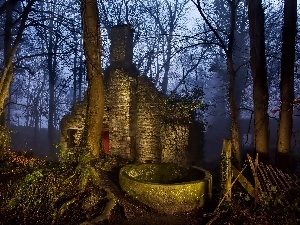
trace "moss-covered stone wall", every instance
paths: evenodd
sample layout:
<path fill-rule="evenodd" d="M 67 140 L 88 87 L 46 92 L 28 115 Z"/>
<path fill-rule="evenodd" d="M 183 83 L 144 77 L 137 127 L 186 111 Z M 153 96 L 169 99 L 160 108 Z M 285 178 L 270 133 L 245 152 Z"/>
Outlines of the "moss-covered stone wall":
<path fill-rule="evenodd" d="M 73 147 L 79 146 L 84 129 L 84 125 L 86 113 L 86 103 L 87 102 L 83 101 L 75 104 L 70 111 L 70 113 L 64 116 L 61 121 L 60 124 L 60 129 L 61 133 L 60 144 L 62 149 L 66 149 L 69 147 L 68 144 L 70 141 L 70 139 L 73 139 L 75 144 Z M 75 137 L 70 137 L 68 131 L 72 129 L 77 131 L 74 136 Z"/>
<path fill-rule="evenodd" d="M 110 72 L 109 76 L 107 98 L 108 98 L 109 118 L 109 134 L 110 150 L 111 154 L 115 155 L 119 155 L 127 159 L 134 160 L 135 156 L 135 120 L 136 102 L 135 91 L 136 81 L 134 77 L 129 76 L 129 72 L 121 69 L 115 69 Z"/>
<path fill-rule="evenodd" d="M 162 126 L 161 133 L 162 152 L 161 161 L 165 163 L 170 163 L 170 162 L 182 164 L 186 164 L 187 162 L 187 157 L 189 141 L 189 125 L 179 124 L 174 123 L 174 124 L 168 123 L 170 124 L 164 124 L 164 126 Z"/>
<path fill-rule="evenodd" d="M 160 133 L 164 111 L 163 98 L 150 82 L 143 76 L 138 76 L 137 101 L 137 147 L 138 161 L 141 162 L 151 161 L 154 162 L 159 162 L 161 158 L 161 148 Z"/>

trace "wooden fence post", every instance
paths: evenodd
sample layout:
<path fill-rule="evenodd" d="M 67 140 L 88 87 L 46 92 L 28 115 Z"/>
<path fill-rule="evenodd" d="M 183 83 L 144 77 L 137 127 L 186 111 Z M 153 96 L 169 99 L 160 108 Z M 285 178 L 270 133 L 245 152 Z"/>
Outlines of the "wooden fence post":
<path fill-rule="evenodd" d="M 222 159 L 221 166 L 221 170 L 222 182 L 224 186 L 224 188 L 223 193 L 227 196 L 225 197 L 227 201 L 231 201 L 231 186 L 232 177 L 231 152 L 232 144 L 231 140 L 227 139 L 224 139 L 223 141 L 222 152 L 222 156 L 221 161 Z"/>

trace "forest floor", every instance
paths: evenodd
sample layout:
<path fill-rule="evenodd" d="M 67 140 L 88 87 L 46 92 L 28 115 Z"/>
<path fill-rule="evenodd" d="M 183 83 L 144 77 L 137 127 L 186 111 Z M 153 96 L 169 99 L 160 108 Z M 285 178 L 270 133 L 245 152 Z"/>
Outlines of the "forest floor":
<path fill-rule="evenodd" d="M 152 225 L 177 225 L 222 224 L 300 224 L 300 211 L 299 202 L 289 208 L 276 207 L 275 205 L 263 206 L 255 205 L 254 201 L 248 197 L 238 185 L 232 190 L 233 196 L 231 203 L 225 203 L 218 207 L 220 196 L 217 188 L 214 188 L 214 192 L 212 200 L 206 204 L 204 208 L 197 209 L 191 212 L 172 215 L 168 215 L 160 214 L 147 206 L 133 199 L 122 191 L 118 183 L 118 175 L 119 167 L 103 170 L 99 169 L 100 180 L 101 182 L 100 186 L 87 185 L 84 192 L 78 192 L 78 180 L 74 179 L 70 182 L 68 178 L 73 177 L 74 172 L 71 167 L 67 168 L 63 167 L 57 163 L 49 163 L 24 154 L 11 156 L 10 161 L 0 161 L 0 225 L 13 224 L 51 224 L 55 225 L 64 224 L 85 224 Z M 101 215 L 105 214 L 105 207 L 109 205 L 110 200 L 107 196 L 107 189 L 111 192 L 116 200 L 114 206 L 103 220 L 100 219 Z M 97 223 L 95 219 L 98 218 Z"/>

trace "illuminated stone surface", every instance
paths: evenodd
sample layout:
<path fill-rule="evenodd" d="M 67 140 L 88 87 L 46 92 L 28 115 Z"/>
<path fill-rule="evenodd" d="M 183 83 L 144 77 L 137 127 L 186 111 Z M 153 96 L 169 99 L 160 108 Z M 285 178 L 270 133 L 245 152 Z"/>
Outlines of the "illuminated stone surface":
<path fill-rule="evenodd" d="M 209 172 L 197 167 L 185 167 L 175 164 L 167 163 L 165 164 L 149 164 L 127 165 L 120 170 L 119 181 L 121 188 L 134 198 L 155 209 L 161 213 L 171 214 L 190 211 L 196 208 L 202 207 L 207 199 L 211 197 L 212 186 L 212 177 Z"/>
<path fill-rule="evenodd" d="M 161 150 L 160 129 L 161 129 L 164 110 L 163 103 L 163 99 L 159 93 L 147 79 L 147 78 L 141 75 L 138 79 L 138 86 L 137 97 L 138 101 L 137 108 L 137 158 L 139 162 L 145 162 L 148 160 L 154 162 L 160 162 L 161 154 Z"/>
<path fill-rule="evenodd" d="M 131 160 L 135 158 L 133 152 L 135 148 L 135 127 L 133 127 L 134 122 L 134 112 L 136 107 L 136 103 L 134 87 L 136 83 L 135 79 L 129 76 L 127 71 L 121 69 L 117 69 L 112 71 L 109 75 L 110 77 L 108 85 L 108 91 L 106 92 L 108 97 L 109 116 L 110 148 L 110 153 L 114 155 L 119 155 L 127 159 Z"/>
<path fill-rule="evenodd" d="M 175 163 L 179 163 L 186 162 L 187 160 L 187 152 L 189 132 L 189 127 L 187 124 L 186 126 L 179 124 L 167 124 L 163 126 L 162 125 L 161 132 L 162 152 L 161 161 L 165 163 L 171 162 Z"/>

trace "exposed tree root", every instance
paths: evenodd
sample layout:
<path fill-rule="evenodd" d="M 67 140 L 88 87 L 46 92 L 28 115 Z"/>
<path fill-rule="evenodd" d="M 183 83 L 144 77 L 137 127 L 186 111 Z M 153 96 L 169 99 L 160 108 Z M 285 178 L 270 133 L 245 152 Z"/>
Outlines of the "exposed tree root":
<path fill-rule="evenodd" d="M 109 189 L 106 188 L 104 189 L 107 193 L 106 198 L 109 200 L 105 207 L 104 212 L 103 210 L 102 214 L 90 221 L 86 221 L 80 224 L 81 225 L 91 225 L 96 224 L 103 221 L 108 220 L 109 220 L 111 213 L 113 209 L 116 205 L 116 199 L 114 195 Z"/>

